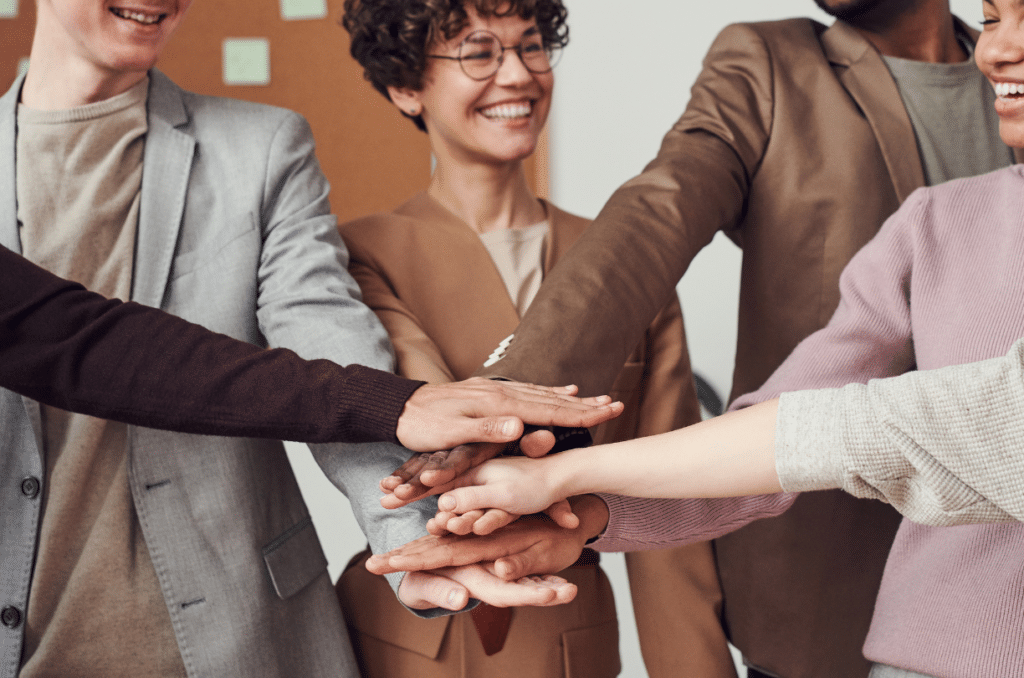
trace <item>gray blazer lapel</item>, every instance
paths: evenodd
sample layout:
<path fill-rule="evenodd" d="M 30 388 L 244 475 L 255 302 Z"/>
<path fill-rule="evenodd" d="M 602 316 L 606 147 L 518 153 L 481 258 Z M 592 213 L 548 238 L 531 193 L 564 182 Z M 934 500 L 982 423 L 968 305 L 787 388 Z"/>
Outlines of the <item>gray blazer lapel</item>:
<path fill-rule="evenodd" d="M 16 168 L 16 131 L 17 109 L 20 92 L 24 79 L 24 75 L 18 77 L 8 91 L 0 100 L 0 148 L 7 148 L 10 152 L 6 154 L 0 154 L 0 206 L 0 244 L 18 253 L 22 252 L 17 222 Z M 35 401 L 26 397 L 20 397 L 31 425 L 40 458 L 42 460 L 42 438 L 40 405 Z"/>
<path fill-rule="evenodd" d="M 10 152 L 0 155 L 0 203 L 3 207 L 0 211 L 0 244 L 16 252 L 21 253 L 21 246 L 17 223 L 16 181 L 15 170 L 16 142 L 16 118 L 19 95 L 24 78 L 22 74 L 14 83 L 8 91 L 0 100 L 0 148 L 7 148 Z"/>
<path fill-rule="evenodd" d="M 879 53 L 852 28 L 838 20 L 822 34 L 822 42 L 826 55 L 836 67 L 837 76 L 860 107 L 875 133 L 898 198 L 901 203 L 916 189 L 925 184 L 924 172 L 912 125 L 894 80 Z"/>
<path fill-rule="evenodd" d="M 183 92 L 164 75 L 155 69 L 150 72 L 151 81 L 148 102 L 148 129 L 144 158 L 142 189 L 131 300 L 158 308 L 161 304 L 168 280 L 182 220 L 196 142 L 193 136 L 179 128 L 183 127 L 190 121 L 183 99 Z"/>

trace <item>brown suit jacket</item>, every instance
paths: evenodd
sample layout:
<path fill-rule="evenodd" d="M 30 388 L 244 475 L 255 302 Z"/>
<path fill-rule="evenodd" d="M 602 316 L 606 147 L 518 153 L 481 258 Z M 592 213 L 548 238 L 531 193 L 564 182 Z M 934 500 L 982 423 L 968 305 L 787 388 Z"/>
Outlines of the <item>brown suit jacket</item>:
<path fill-rule="evenodd" d="M 400 375 L 436 382 L 467 379 L 501 339 L 515 329 L 520 318 L 489 255 L 476 233 L 423 192 L 391 213 L 373 215 L 340 227 L 351 254 L 350 270 L 362 288 L 365 302 L 377 312 L 394 342 Z M 562 675 L 566 665 L 577 675 L 616 675 L 618 668 L 614 608 L 603 576 L 572 605 L 534 610 L 526 608 L 514 610 L 513 626 L 503 651 L 485 660 L 472 651 L 474 633 L 466 634 L 466 615 L 416 621 L 396 604 L 387 587 L 373 606 L 357 600 L 371 586 L 359 570 L 349 570 L 339 584 L 340 598 L 353 609 L 354 641 L 369 674 L 425 675 L 441 664 L 480 666 L 474 675 Z M 672 300 L 639 338 L 609 392 L 626 404 L 625 414 L 595 431 L 596 438 L 607 442 L 670 430 L 699 419 L 679 304 Z M 588 226 L 589 222 L 544 203 L 551 224 L 543 269 L 546 273 Z M 694 611 L 693 636 L 702 638 L 717 635 L 719 648 L 726 648 L 714 608 L 720 596 L 716 580 L 710 598 L 705 589 L 682 595 L 679 604 Z M 699 572 L 713 571 L 709 546 L 699 544 L 689 560 Z M 414 655 L 401 660 L 393 647 L 389 654 L 379 647 L 382 640 L 435 661 L 427 666 Z M 715 657 L 697 665 L 700 675 L 719 676 Z M 374 615 L 360 615 L 360 611 L 374 610 Z M 575 572 L 571 577 L 594 576 Z M 685 632 L 678 642 L 688 641 Z"/>
<path fill-rule="evenodd" d="M 721 230 L 744 249 L 733 397 L 758 388 L 802 338 L 825 325 L 839 302 L 838 276 L 848 261 L 910 193 L 925 182 L 912 126 L 892 77 L 876 49 L 842 21 L 828 28 L 808 19 L 776 22 L 734 25 L 723 30 L 708 53 L 686 109 L 645 171 L 616 191 L 590 229 L 549 278 L 522 321 L 502 359 L 479 373 L 541 383 L 577 383 L 585 396 L 607 390 L 618 365 L 668 297 L 695 255 Z M 869 667 L 860 654 L 882 570 L 899 518 L 889 507 L 834 492 L 802 496 L 786 515 L 754 524 L 715 542 L 730 637 L 751 663 L 787 678 L 810 676 L 865 677 Z"/>

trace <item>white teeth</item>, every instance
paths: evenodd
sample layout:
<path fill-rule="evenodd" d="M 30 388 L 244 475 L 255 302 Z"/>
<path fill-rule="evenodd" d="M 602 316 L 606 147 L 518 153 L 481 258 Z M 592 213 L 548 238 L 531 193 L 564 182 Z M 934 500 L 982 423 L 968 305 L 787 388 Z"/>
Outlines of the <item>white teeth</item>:
<path fill-rule="evenodd" d="M 993 84 L 995 92 L 998 97 L 1006 97 L 1018 94 L 1024 94 L 1024 83 L 1015 83 L 1002 82 Z"/>
<path fill-rule="evenodd" d="M 484 116 L 490 119 L 497 119 L 508 120 L 527 117 L 532 113 L 532 105 L 529 101 L 523 103 L 501 104 L 482 109 L 481 112 Z"/>
<path fill-rule="evenodd" d="M 120 8 L 111 8 L 113 13 L 117 16 L 135 21 L 147 25 L 155 24 L 163 18 L 164 14 L 146 14 Z"/>

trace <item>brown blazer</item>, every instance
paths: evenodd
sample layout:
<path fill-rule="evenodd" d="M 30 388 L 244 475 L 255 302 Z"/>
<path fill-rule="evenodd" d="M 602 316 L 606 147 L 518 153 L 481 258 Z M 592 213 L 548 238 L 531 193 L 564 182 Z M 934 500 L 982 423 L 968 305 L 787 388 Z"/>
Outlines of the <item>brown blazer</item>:
<path fill-rule="evenodd" d="M 500 339 L 516 328 L 519 316 L 491 259 L 476 233 L 423 192 L 391 213 L 373 215 L 340 227 L 351 254 L 350 270 L 362 288 L 365 302 L 377 312 L 394 342 L 400 375 L 436 382 L 468 378 Z M 359 567 L 345 572 L 338 588 L 343 605 L 353 610 L 353 640 L 367 676 L 396 675 L 448 675 L 454 666 L 474 666 L 467 675 L 498 676 L 617 675 L 617 629 L 610 589 L 600 570 L 566 572 L 581 585 L 581 595 L 573 604 L 552 608 L 516 609 L 506 645 L 499 654 L 484 658 L 466 614 L 420 621 L 398 606 L 386 585 L 376 587 Z M 594 432 L 597 440 L 611 441 L 670 430 L 699 419 L 679 304 L 673 300 L 637 342 L 609 392 L 627 405 L 624 415 Z M 726 648 L 714 605 L 721 603 L 716 579 L 710 597 L 705 589 L 681 593 L 680 605 L 694 610 L 694 619 L 679 639 L 716 637 L 721 650 Z M 551 224 L 543 270 L 547 273 L 590 222 L 544 203 Z M 698 572 L 714 572 L 709 545 L 701 544 L 692 549 L 689 561 Z M 696 666 L 700 675 L 720 676 L 715 657 Z"/>
<path fill-rule="evenodd" d="M 828 28 L 808 19 L 727 26 L 711 47 L 684 114 L 665 137 L 658 155 L 641 174 L 616 191 L 586 235 L 547 280 L 500 360 L 480 373 L 546 383 L 577 383 L 584 394 L 601 393 L 613 379 L 617 366 L 671 293 L 692 259 L 721 230 L 743 248 L 739 325 L 732 397 L 758 388 L 802 338 L 825 325 L 838 304 L 838 276 L 848 261 L 924 178 L 913 130 L 893 79 L 876 49 L 842 21 Z M 752 664 L 787 678 L 822 676 L 864 677 L 869 665 L 860 655 L 882 570 L 900 516 L 887 506 L 835 492 L 803 495 L 785 516 L 757 522 L 715 542 L 730 637 Z"/>

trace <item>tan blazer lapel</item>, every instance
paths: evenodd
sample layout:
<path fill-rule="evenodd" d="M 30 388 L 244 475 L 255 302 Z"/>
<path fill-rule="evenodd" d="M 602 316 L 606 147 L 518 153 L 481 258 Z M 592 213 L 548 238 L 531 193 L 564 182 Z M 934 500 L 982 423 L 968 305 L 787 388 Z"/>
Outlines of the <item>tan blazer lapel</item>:
<path fill-rule="evenodd" d="M 417 315 L 425 330 L 439 348 L 456 380 L 470 377 L 498 343 L 513 332 L 518 325 L 519 317 L 501 278 L 486 249 L 475 232 L 460 219 L 423 192 L 395 210 L 395 214 L 414 220 L 418 243 L 417 251 L 418 267 L 425 275 L 413 273 L 416 283 L 400 294 Z"/>
<path fill-rule="evenodd" d="M 838 78 L 860 107 L 875 133 L 899 201 L 904 201 L 912 191 L 924 185 L 924 173 L 911 123 L 896 85 L 879 53 L 852 28 L 838 20 L 822 34 L 822 44 L 826 55 L 834 66 Z"/>
<path fill-rule="evenodd" d="M 565 212 L 546 201 L 541 200 L 548 218 L 549 228 L 548 240 L 546 245 L 543 266 L 543 271 L 545 276 L 562 257 L 584 231 L 588 221 Z"/>

